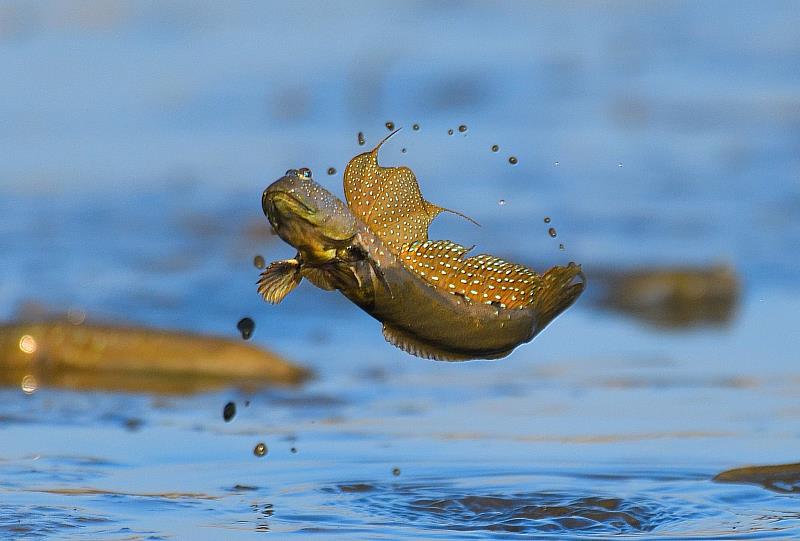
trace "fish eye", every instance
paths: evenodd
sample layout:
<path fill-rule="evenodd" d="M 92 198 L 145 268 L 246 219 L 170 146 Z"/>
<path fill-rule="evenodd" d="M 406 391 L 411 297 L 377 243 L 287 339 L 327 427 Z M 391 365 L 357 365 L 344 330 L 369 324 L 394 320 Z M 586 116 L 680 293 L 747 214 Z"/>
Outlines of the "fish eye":
<path fill-rule="evenodd" d="M 295 169 L 288 169 L 285 174 L 285 176 L 298 176 L 298 171 Z"/>
<path fill-rule="evenodd" d="M 312 176 L 312 171 L 308 168 L 303 167 L 296 172 L 301 176 L 305 178 L 311 178 Z"/>

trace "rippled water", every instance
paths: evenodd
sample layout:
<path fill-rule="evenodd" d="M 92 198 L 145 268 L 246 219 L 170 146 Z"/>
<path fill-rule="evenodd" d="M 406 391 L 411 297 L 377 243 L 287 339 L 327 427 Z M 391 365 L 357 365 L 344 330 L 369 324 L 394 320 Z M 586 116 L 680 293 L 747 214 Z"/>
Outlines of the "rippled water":
<path fill-rule="evenodd" d="M 800 446 L 798 287 L 800 224 L 800 75 L 797 8 L 791 3 L 626 5 L 542 4 L 371 5 L 356 18 L 322 6 L 259 7 L 111 2 L 90 10 L 84 4 L 19 2 L 0 5 L 0 61 L 8 75 L 0 89 L 0 144 L 7 150 L 0 161 L 0 315 L 11 320 L 22 305 L 87 309 L 89 317 L 238 336 L 237 321 L 254 319 L 253 341 L 315 370 L 315 379 L 299 387 L 218 390 L 187 394 L 127 393 L 43 387 L 28 395 L 17 384 L 0 389 L 0 537 L 63 539 L 250 539 L 261 535 L 353 539 L 612 537 L 706 539 L 800 537 L 797 463 Z M 370 145 L 386 133 L 385 122 L 406 127 L 386 149 L 384 162 L 412 165 L 428 198 L 474 217 L 483 227 L 443 216 L 432 233 L 537 266 L 574 260 L 585 263 L 590 285 L 587 296 L 526 347 L 499 362 L 438 363 L 412 358 L 384 343 L 379 325 L 339 296 L 304 284 L 277 307 L 264 304 L 255 293 L 255 254 L 271 262 L 293 252 L 268 233 L 259 205 L 262 187 L 289 167 L 310 166 L 321 183 L 341 194 L 337 173 L 360 148 L 355 135 L 362 130 Z M 719 263 L 732 266 L 744 286 L 734 311 L 712 324 L 676 328 L 594 308 L 592 275 L 639 266 Z M 731 468 L 783 464 L 784 468 L 720 473 Z M 230 423 L 222 415 L 229 400 L 238 406 Z M 262 458 L 252 452 L 259 441 L 269 449 Z"/>

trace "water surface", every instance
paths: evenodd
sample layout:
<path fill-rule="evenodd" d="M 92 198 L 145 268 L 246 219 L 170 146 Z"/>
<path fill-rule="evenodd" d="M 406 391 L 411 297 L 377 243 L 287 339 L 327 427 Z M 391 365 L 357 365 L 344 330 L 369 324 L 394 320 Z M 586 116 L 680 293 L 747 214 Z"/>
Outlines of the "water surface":
<path fill-rule="evenodd" d="M 251 340 L 315 370 L 316 378 L 302 387 L 212 391 L 185 395 L 83 391 L 43 387 L 28 395 L 16 384 L 0 391 L 0 537 L 59 539 L 242 539 L 274 537 L 477 539 L 598 537 L 711 539 L 800 537 L 800 506 L 794 478 L 713 480 L 718 473 L 739 466 L 797 464 L 800 439 L 800 336 L 797 332 L 800 220 L 800 72 L 795 3 L 588 6 L 582 3 L 433 5 L 376 3 L 355 18 L 323 6 L 244 7 L 176 2 L 166 6 L 115 1 L 91 11 L 80 4 L 19 2 L 3 5 L 0 45 L 5 84 L 0 85 L 0 214 L 0 315 L 9 320 L 30 301 L 59 311 L 78 306 L 94 317 L 239 337 L 236 323 L 247 315 L 257 323 Z M 359 147 L 357 133 L 376 143 L 389 121 L 405 128 L 385 150 L 384 163 L 406 163 L 416 170 L 427 198 L 478 219 L 481 229 L 450 215 L 438 219 L 431 234 L 537 266 L 579 260 L 591 272 L 676 264 L 730 264 L 744 285 L 736 308 L 727 321 L 679 329 L 656 326 L 580 302 L 509 358 L 497 362 L 437 363 L 411 357 L 385 344 L 378 324 L 338 295 L 303 285 L 278 306 L 267 306 L 255 294 L 255 254 L 274 260 L 293 253 L 267 232 L 259 206 L 262 187 L 291 167 L 310 166 L 319 182 L 341 194 L 339 173 Z M 237 416 L 225 423 L 223 407 L 235 401 Z M 258 441 L 269 447 L 263 458 L 252 454 Z"/>

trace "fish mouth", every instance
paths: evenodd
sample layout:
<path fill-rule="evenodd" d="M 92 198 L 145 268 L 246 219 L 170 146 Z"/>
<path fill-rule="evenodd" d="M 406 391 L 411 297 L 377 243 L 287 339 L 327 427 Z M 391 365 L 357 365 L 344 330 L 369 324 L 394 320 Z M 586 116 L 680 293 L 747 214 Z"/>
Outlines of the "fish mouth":
<path fill-rule="evenodd" d="M 308 221 L 317 213 L 316 209 L 311 207 L 299 197 L 291 193 L 284 191 L 270 191 L 269 189 L 264 191 L 262 198 L 262 208 L 273 227 L 277 227 L 279 218 L 283 218 L 298 217 Z"/>

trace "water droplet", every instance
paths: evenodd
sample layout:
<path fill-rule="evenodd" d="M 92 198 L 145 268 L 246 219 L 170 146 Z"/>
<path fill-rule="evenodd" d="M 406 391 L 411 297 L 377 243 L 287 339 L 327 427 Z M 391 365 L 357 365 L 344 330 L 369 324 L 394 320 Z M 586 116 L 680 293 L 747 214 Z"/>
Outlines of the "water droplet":
<path fill-rule="evenodd" d="M 23 377 L 21 383 L 21 389 L 25 394 L 30 395 L 34 393 L 38 388 L 38 382 L 35 376 L 28 374 Z"/>
<path fill-rule="evenodd" d="M 618 168 L 622 168 L 623 167 L 623 163 L 621 162 L 620 161 L 617 165 Z"/>
<path fill-rule="evenodd" d="M 131 432 L 136 432 L 141 428 L 144 423 L 142 419 L 134 418 L 128 418 L 124 421 L 123 425 L 125 429 Z"/>
<path fill-rule="evenodd" d="M 454 134 L 454 130 L 453 129 L 449 129 L 447 134 L 452 136 Z"/>
<path fill-rule="evenodd" d="M 298 170 L 298 174 L 303 177 L 306 178 L 311 178 L 312 176 L 312 171 L 308 168 L 305 168 L 305 167 Z"/>
<path fill-rule="evenodd" d="M 557 167 L 561 164 L 560 163 L 559 161 L 555 161 L 553 165 L 555 166 L 553 167 Z"/>
<path fill-rule="evenodd" d="M 223 409 L 223 418 L 225 422 L 229 422 L 235 417 L 236 413 L 236 405 L 233 401 L 226 403 Z"/>
<path fill-rule="evenodd" d="M 465 125 L 463 124 L 458 127 L 459 132 L 463 133 L 467 131 L 468 127 Z"/>
<path fill-rule="evenodd" d="M 265 261 L 264 257 L 260 255 L 256 255 L 253 259 L 253 263 L 256 268 L 260 269 L 264 269 L 265 267 Z"/>
<path fill-rule="evenodd" d="M 495 144 L 491 146 L 491 151 L 494 152 L 498 152 L 500 148 L 499 145 Z"/>
<path fill-rule="evenodd" d="M 412 129 L 415 131 L 419 131 L 420 127 L 419 124 L 413 124 Z"/>
<path fill-rule="evenodd" d="M 255 323 L 252 319 L 248 317 L 244 317 L 238 321 L 237 325 L 237 329 L 240 331 L 241 335 L 244 340 L 249 340 L 254 332 Z"/>
<path fill-rule="evenodd" d="M 87 314 L 85 310 L 77 309 L 69 309 L 67 313 L 67 320 L 73 325 L 81 325 L 86 319 Z"/>
<path fill-rule="evenodd" d="M 550 237 L 554 238 L 557 236 L 557 232 L 555 228 L 552 227 L 548 229 L 548 233 Z"/>
<path fill-rule="evenodd" d="M 387 121 L 385 124 L 387 130 L 392 131 L 395 129 L 395 124 L 391 121 Z"/>
<path fill-rule="evenodd" d="M 359 145 L 362 146 L 365 144 L 365 138 L 363 132 L 358 132 L 357 138 L 358 142 Z"/>
<path fill-rule="evenodd" d="M 328 176 L 329 175 L 333 175 L 336 174 L 336 169 L 333 167 L 329 167 L 327 171 Z"/>
<path fill-rule="evenodd" d="M 500 206 L 504 206 L 506 203 L 507 202 L 503 199 L 500 199 L 498 202 L 498 203 Z"/>
<path fill-rule="evenodd" d="M 559 246 L 559 250 L 565 250 L 565 245 L 562 243 L 560 243 Z"/>
<path fill-rule="evenodd" d="M 402 148 L 401 151 L 401 153 L 406 153 L 407 151 L 407 149 L 406 148 Z"/>
<path fill-rule="evenodd" d="M 402 473 L 401 472 L 400 468 L 396 467 L 392 469 L 392 475 L 394 476 L 398 476 Z"/>
<path fill-rule="evenodd" d="M 298 450 L 297 449 L 296 447 L 292 447 L 291 446 L 290 451 L 292 454 L 296 454 Z"/>
<path fill-rule="evenodd" d="M 514 156 L 510 156 L 508 159 L 508 160 L 510 164 L 515 165 L 518 163 L 518 159 Z"/>
<path fill-rule="evenodd" d="M 257 443 L 253 450 L 253 454 L 258 457 L 262 457 L 266 455 L 268 451 L 266 444 L 262 442 L 258 442 L 260 443 Z"/>
<path fill-rule="evenodd" d="M 544 223 L 549 223 L 551 222 L 551 218 L 549 217 L 545 217 L 544 219 Z"/>

